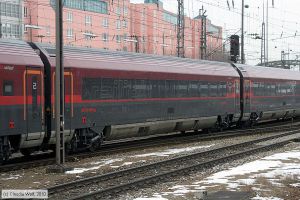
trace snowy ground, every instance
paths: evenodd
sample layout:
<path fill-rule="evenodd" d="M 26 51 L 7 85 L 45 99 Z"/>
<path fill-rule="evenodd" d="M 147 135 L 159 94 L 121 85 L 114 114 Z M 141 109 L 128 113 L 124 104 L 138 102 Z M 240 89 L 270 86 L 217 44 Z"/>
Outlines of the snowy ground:
<path fill-rule="evenodd" d="M 89 171 L 96 170 L 102 167 L 118 168 L 123 166 L 127 166 L 131 165 L 135 163 L 145 163 L 147 158 L 147 160 L 148 160 L 152 158 L 159 157 L 168 157 L 173 155 L 177 155 L 181 154 L 194 152 L 194 151 L 206 149 L 210 147 L 214 146 L 214 144 L 210 145 L 202 146 L 189 147 L 179 148 L 173 148 L 155 152 L 140 154 L 132 155 L 128 155 L 113 159 L 103 159 L 99 161 L 89 163 L 91 167 L 77 168 L 74 169 L 74 170 L 66 172 L 68 174 L 77 174 Z"/>
<path fill-rule="evenodd" d="M 164 192 L 159 193 L 155 193 L 151 196 L 146 196 L 134 199 L 137 200 L 157 200 L 176 199 L 176 197 L 186 197 L 192 193 L 196 193 L 202 190 L 213 191 L 224 190 L 237 191 L 241 191 L 243 187 L 249 187 L 258 194 L 263 190 L 263 186 L 256 180 L 263 177 L 276 187 L 280 187 L 281 185 L 280 180 L 285 177 L 290 176 L 296 178 L 299 182 L 291 186 L 300 188 L 300 147 L 295 149 L 287 152 L 274 154 L 255 161 L 244 164 L 240 166 L 216 173 L 202 180 L 196 181 L 187 185 L 175 185 Z M 262 197 L 258 195 L 252 199 L 255 200 L 280 200 L 280 198 L 274 197 Z"/>

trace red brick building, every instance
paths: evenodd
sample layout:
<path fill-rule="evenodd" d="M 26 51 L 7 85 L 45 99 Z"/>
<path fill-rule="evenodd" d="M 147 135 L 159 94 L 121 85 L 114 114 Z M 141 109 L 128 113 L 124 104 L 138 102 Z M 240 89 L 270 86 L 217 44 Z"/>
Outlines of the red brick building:
<path fill-rule="evenodd" d="M 127 51 L 163 55 L 176 56 L 177 36 L 177 18 L 176 13 L 172 13 L 164 9 L 163 4 L 158 1 L 158 4 L 148 0 L 140 4 L 134 4 L 127 0 L 65 0 L 64 11 L 64 44 L 67 45 L 111 49 L 109 50 Z M 28 41 L 51 43 L 55 44 L 55 0 L 24 0 L 24 33 L 23 38 Z M 201 22 L 201 18 L 192 19 L 185 16 L 185 57 L 200 59 L 200 54 Z M 207 20 L 207 55 L 206 59 L 219 60 L 223 60 L 222 49 L 222 28 L 211 24 L 210 20 Z"/>

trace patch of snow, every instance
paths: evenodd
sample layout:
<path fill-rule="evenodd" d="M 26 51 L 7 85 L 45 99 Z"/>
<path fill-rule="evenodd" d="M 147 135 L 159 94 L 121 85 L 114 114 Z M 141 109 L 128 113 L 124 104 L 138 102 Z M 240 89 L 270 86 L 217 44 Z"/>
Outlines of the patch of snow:
<path fill-rule="evenodd" d="M 214 146 L 214 144 L 210 145 L 202 146 L 192 147 L 180 148 L 168 149 L 164 151 L 156 152 L 152 153 L 140 154 L 132 156 L 130 156 L 136 158 L 147 157 L 154 157 L 156 156 L 161 157 L 165 157 L 176 154 L 187 152 L 189 152 L 201 149 L 208 148 Z"/>
<path fill-rule="evenodd" d="M 98 165 L 97 166 L 85 168 L 75 168 L 72 170 L 66 172 L 66 174 L 77 174 L 89 171 L 96 170 L 104 166 L 112 164 L 112 163 L 121 161 L 124 159 L 107 159 L 97 162 L 93 162 L 94 165 Z"/>
<path fill-rule="evenodd" d="M 243 165 L 216 173 L 200 181 L 195 182 L 190 185 L 176 185 L 170 188 L 166 191 L 159 194 L 155 193 L 156 195 L 167 196 L 172 196 L 171 199 L 176 198 L 176 196 L 180 196 L 180 198 L 185 198 L 187 193 L 193 193 L 200 192 L 204 190 L 212 190 L 209 188 L 222 187 L 226 186 L 227 190 L 234 191 L 239 191 L 239 187 L 247 185 L 251 185 L 254 191 L 268 191 L 265 189 L 261 189 L 259 183 L 256 183 L 257 178 L 262 177 L 266 178 L 276 187 L 280 186 L 279 178 L 289 176 L 295 176 L 299 177 L 300 171 L 300 166 L 299 168 L 300 160 L 300 148 L 293 151 L 271 155 L 255 161 L 244 164 Z M 257 196 L 251 199 L 254 200 L 284 200 L 277 197 L 263 197 Z M 291 185 L 295 187 L 299 187 L 300 183 Z M 145 199 L 145 200 L 149 200 L 153 197 Z M 177 149 L 177 153 L 178 152 L 182 151 Z M 163 156 L 166 155 L 161 152 Z M 137 200 L 143 200 L 141 199 L 134 199 Z"/>
<path fill-rule="evenodd" d="M 283 199 L 275 197 L 261 197 L 257 195 L 257 196 L 252 198 L 251 200 L 283 200 Z"/>
<path fill-rule="evenodd" d="M 124 166 L 131 165 L 134 163 L 132 162 L 125 162 L 120 166 Z"/>
<path fill-rule="evenodd" d="M 291 184 L 292 187 L 300 187 L 300 183 L 294 183 L 296 184 Z"/>
<path fill-rule="evenodd" d="M 16 174 L 18 175 L 12 175 L 9 177 L 5 178 L 1 178 L 1 180 L 16 180 L 22 177 L 23 176 Z"/>
<path fill-rule="evenodd" d="M 298 159 L 300 156 L 300 150 L 297 151 L 290 151 L 288 152 L 275 154 L 249 163 L 243 164 L 243 165 L 216 173 L 209 177 L 201 181 L 195 183 L 193 184 L 198 184 L 202 186 L 226 184 L 228 189 L 232 189 L 237 188 L 242 185 L 252 185 L 255 181 L 257 177 L 267 177 L 272 184 L 280 186 L 280 183 L 278 183 L 276 177 L 296 175 L 300 174 L 300 170 L 299 166 L 300 160 Z M 242 179 L 236 178 L 239 176 L 246 176 L 248 179 Z"/>
<path fill-rule="evenodd" d="M 199 188 L 197 189 L 195 188 L 199 185 L 176 185 L 178 186 L 174 186 L 169 189 L 174 191 L 170 191 L 162 193 L 162 195 L 171 195 L 169 194 L 176 196 L 183 196 L 188 193 L 194 193 L 202 191 L 204 189 Z M 189 188 L 193 187 L 193 189 L 189 189 Z"/>
<path fill-rule="evenodd" d="M 134 163 L 132 162 L 125 162 L 126 158 L 127 159 L 137 158 L 150 157 L 148 156 L 154 157 L 169 156 L 175 154 L 179 154 L 185 152 L 189 152 L 194 151 L 200 149 L 208 148 L 212 146 L 214 146 L 214 144 L 211 145 L 203 146 L 180 148 L 169 149 L 164 151 L 151 153 L 135 155 L 133 156 L 127 156 L 120 158 L 110 159 L 106 159 L 94 162 L 88 164 L 93 166 L 92 167 L 80 168 L 75 168 L 72 170 L 66 172 L 66 174 L 78 174 L 83 173 L 89 171 L 97 170 L 102 167 L 107 166 L 114 169 L 119 167 L 122 166 L 132 165 Z M 136 163 L 140 163 L 147 162 L 146 160 L 138 160 L 140 161 L 136 161 Z M 125 163 L 121 164 L 114 165 L 114 163 L 118 162 L 122 162 L 123 160 L 124 162 Z"/>
<path fill-rule="evenodd" d="M 105 159 L 101 161 L 95 162 L 91 162 L 90 165 L 99 165 L 99 164 L 103 165 L 107 165 L 111 164 L 115 162 L 119 162 L 124 160 L 122 158 L 118 158 L 116 159 Z"/>
<path fill-rule="evenodd" d="M 142 197 L 134 199 L 135 200 L 169 200 L 165 198 L 160 195 L 155 194 L 155 195 L 152 196 L 154 197 Z"/>

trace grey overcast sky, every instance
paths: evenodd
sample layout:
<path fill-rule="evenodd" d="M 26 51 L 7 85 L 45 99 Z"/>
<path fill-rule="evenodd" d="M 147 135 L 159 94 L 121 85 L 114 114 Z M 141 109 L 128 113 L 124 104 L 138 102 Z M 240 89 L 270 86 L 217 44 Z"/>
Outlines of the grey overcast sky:
<path fill-rule="evenodd" d="M 281 51 L 290 52 L 289 59 L 295 59 L 300 58 L 300 0 L 274 0 L 274 8 L 272 5 L 272 0 L 269 0 L 269 61 L 277 60 L 281 60 Z M 230 11 L 227 4 L 227 0 L 184 0 L 185 8 L 185 14 L 190 17 L 196 16 L 203 5 L 207 12 L 208 17 L 212 22 L 214 24 L 223 27 L 223 35 L 224 41 L 229 35 L 237 33 L 240 36 L 241 18 L 241 4 L 242 0 L 228 0 L 230 7 Z M 261 35 L 261 28 L 263 17 L 263 5 L 264 1 L 266 6 L 267 0 L 245 0 L 245 4 L 250 6 L 245 11 L 245 51 L 247 64 L 256 64 L 260 62 L 260 58 L 261 40 L 255 39 L 250 34 L 257 34 Z M 177 13 L 177 0 L 162 0 L 165 9 Z M 143 3 L 143 0 L 131 0 L 132 3 Z M 234 2 L 234 9 L 232 5 Z"/>

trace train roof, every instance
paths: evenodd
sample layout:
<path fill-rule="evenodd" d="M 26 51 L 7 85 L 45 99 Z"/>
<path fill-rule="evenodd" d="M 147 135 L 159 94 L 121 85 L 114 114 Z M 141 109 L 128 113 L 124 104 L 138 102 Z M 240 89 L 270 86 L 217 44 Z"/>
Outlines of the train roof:
<path fill-rule="evenodd" d="M 300 81 L 300 72 L 286 69 L 275 68 L 259 66 L 254 66 L 237 64 L 236 65 L 240 70 L 243 74 L 244 77 L 248 78 L 267 79 L 287 80 L 289 80 Z"/>
<path fill-rule="evenodd" d="M 102 69 L 107 70 L 130 71 L 156 72 L 165 73 L 185 74 L 202 75 L 222 76 L 233 77 L 239 77 L 239 76 L 235 69 L 228 63 L 206 61 L 184 58 L 186 59 L 168 56 L 161 56 L 137 53 L 104 50 L 100 49 L 88 48 L 68 47 L 64 47 L 64 66 L 67 67 L 83 68 L 88 69 Z M 55 66 L 55 49 L 53 46 L 45 44 L 36 44 L 42 51 L 42 48 L 50 60 L 51 66 Z"/>
<path fill-rule="evenodd" d="M 0 39 L 0 64 L 12 65 L 33 66 L 43 66 L 43 64 L 40 58 L 35 51 L 31 48 L 29 44 L 23 41 L 18 40 L 14 40 Z"/>

